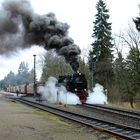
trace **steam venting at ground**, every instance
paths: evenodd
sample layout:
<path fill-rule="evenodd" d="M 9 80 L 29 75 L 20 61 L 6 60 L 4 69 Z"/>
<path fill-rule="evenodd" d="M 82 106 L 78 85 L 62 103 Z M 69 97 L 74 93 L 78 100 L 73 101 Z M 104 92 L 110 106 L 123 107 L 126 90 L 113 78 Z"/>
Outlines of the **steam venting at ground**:
<path fill-rule="evenodd" d="M 33 45 L 37 45 L 42 46 L 47 50 L 53 49 L 58 53 L 56 54 L 64 56 L 67 62 L 69 62 L 75 72 L 78 70 L 79 65 L 77 60 L 80 53 L 80 49 L 79 48 L 74 42 L 72 38 L 68 37 L 68 33 L 69 25 L 66 23 L 59 22 L 56 18 L 54 13 L 49 13 L 45 15 L 41 15 L 35 14 L 33 10 L 29 1 L 25 0 L 5 0 L 2 4 L 0 12 L 0 54 L 4 54 L 6 55 L 19 49 L 23 48 L 28 48 L 32 46 Z"/>
<path fill-rule="evenodd" d="M 65 105 L 68 104 L 72 105 L 81 104 L 81 103 L 78 96 L 74 93 L 68 92 L 65 87 L 61 85 L 60 87 L 56 86 L 57 84 L 57 79 L 53 77 L 50 77 L 46 83 L 45 86 L 40 86 L 38 89 L 38 93 L 40 93 L 42 97 L 43 100 L 46 100 L 52 103 L 60 103 Z M 104 92 L 104 88 L 100 85 L 98 84 L 97 83 L 93 89 L 93 92 L 89 92 L 89 97 L 87 97 L 87 102 L 85 103 L 94 104 L 107 104 L 107 97 Z"/>
<path fill-rule="evenodd" d="M 107 100 L 107 93 L 106 92 L 108 91 L 105 91 L 103 86 L 97 83 L 97 85 L 96 83 L 94 89 L 93 87 L 93 92 L 89 92 L 89 97 L 88 95 L 86 103 L 93 104 L 107 104 L 108 103 Z"/>
<path fill-rule="evenodd" d="M 50 77 L 46 83 L 47 84 L 43 87 L 44 86 L 39 87 L 38 92 L 39 93 L 43 96 L 42 97 L 43 101 L 44 99 L 52 103 L 70 104 L 73 105 L 80 104 L 80 102 L 78 96 L 77 96 L 74 94 L 70 92 L 67 92 L 66 88 L 63 86 L 58 87 L 56 86 L 57 80 L 56 78 L 52 77 Z"/>

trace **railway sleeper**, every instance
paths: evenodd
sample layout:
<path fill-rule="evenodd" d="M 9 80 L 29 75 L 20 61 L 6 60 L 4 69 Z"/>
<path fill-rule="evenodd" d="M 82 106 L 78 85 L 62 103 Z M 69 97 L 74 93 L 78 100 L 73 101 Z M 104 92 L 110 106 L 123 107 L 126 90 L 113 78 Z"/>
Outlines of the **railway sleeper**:
<path fill-rule="evenodd" d="M 140 138 L 140 134 L 133 134 L 132 136 L 136 138 Z"/>
<path fill-rule="evenodd" d="M 121 128 L 117 128 L 114 126 L 110 126 L 109 124 L 108 129 L 110 130 L 114 130 L 119 129 L 123 130 Z"/>
<path fill-rule="evenodd" d="M 127 135 L 131 137 L 138 138 L 138 140 L 140 139 L 140 134 L 134 132 L 128 131 L 123 132 L 122 130 L 122 134 Z"/>
<path fill-rule="evenodd" d="M 125 130 L 121 132 L 124 134 L 132 135 L 132 132 L 130 131 Z"/>
<path fill-rule="evenodd" d="M 107 124 L 100 125 L 104 128 L 108 128 L 110 126 L 108 124 Z"/>
<path fill-rule="evenodd" d="M 112 127 L 109 126 L 107 129 L 111 131 L 118 132 L 116 133 L 121 132 L 123 131 L 123 129 L 119 128 L 121 129 L 114 127 L 110 126 Z"/>
<path fill-rule="evenodd" d="M 115 130 L 115 132 L 121 132 L 123 130 L 118 128 L 117 129 L 115 128 L 110 130 Z"/>
<path fill-rule="evenodd" d="M 97 126 L 102 126 L 103 124 L 99 122 L 94 124 Z"/>

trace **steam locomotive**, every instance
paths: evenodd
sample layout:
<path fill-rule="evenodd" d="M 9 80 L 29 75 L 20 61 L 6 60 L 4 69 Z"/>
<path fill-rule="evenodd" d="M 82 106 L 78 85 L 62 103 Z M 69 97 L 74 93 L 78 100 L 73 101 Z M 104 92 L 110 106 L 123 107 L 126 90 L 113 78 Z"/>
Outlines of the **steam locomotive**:
<path fill-rule="evenodd" d="M 66 87 L 67 91 L 71 92 L 75 94 L 79 97 L 79 99 L 82 103 L 86 101 L 88 95 L 87 88 L 87 81 L 84 74 L 80 73 L 74 73 L 73 75 L 61 76 L 59 76 L 57 85 L 55 86 L 58 86 L 62 85 Z M 33 96 L 34 90 L 35 89 L 38 96 L 39 94 L 37 92 L 37 88 L 44 85 L 44 83 L 37 83 L 34 88 L 34 84 L 27 84 L 19 86 L 15 86 L 9 87 L 7 88 L 7 92 L 17 93 L 17 89 L 20 94 L 24 94 L 28 96 Z"/>
<path fill-rule="evenodd" d="M 87 89 L 88 91 L 87 86 L 87 81 L 84 74 L 80 73 L 74 73 L 73 75 L 63 76 L 59 76 L 58 83 L 58 84 L 63 85 L 66 87 L 67 91 L 74 93 L 79 97 L 79 99 L 82 103 L 85 102 L 86 102 L 88 94 Z"/>

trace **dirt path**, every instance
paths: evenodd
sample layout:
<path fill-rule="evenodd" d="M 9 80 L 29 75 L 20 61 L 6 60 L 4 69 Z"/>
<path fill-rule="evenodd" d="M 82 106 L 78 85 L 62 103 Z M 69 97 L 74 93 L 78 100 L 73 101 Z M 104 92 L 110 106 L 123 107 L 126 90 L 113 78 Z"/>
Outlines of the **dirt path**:
<path fill-rule="evenodd" d="M 62 121 L 57 117 L 45 112 L 33 109 L 25 105 L 11 101 L 0 96 L 0 140 L 103 140 L 107 139 L 104 135 L 100 135 L 100 133 L 95 131 L 96 132 L 91 132 L 91 130 L 88 131 L 86 127 L 86 129 L 82 128 L 77 128 L 69 124 L 65 123 Z"/>

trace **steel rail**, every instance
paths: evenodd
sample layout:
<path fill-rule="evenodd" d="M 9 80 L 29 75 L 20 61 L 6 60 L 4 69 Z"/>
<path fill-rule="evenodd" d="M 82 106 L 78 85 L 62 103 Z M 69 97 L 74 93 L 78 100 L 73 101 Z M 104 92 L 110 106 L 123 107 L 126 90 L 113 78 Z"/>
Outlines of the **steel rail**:
<path fill-rule="evenodd" d="M 125 117 L 128 117 L 134 119 L 138 119 L 136 120 L 140 121 L 140 113 L 133 112 L 120 109 L 112 108 L 110 108 L 98 105 L 85 104 L 83 104 L 79 106 L 82 106 L 92 109 L 106 112 L 114 114 L 121 115 Z"/>
<path fill-rule="evenodd" d="M 42 104 L 35 102 L 31 101 L 20 98 L 18 98 L 14 100 L 16 100 L 23 103 L 37 108 L 51 113 L 57 115 L 77 122 L 85 125 L 89 127 L 91 127 L 102 132 L 104 132 L 110 134 L 114 136 L 121 137 L 119 138 L 130 140 L 136 140 L 140 139 L 140 129 L 132 127 L 131 127 L 124 125 L 117 124 L 112 122 L 106 121 L 99 119 L 82 115 L 81 115 L 60 109 L 48 106 L 44 105 L 46 104 Z"/>
<path fill-rule="evenodd" d="M 106 106 L 102 105 L 93 105 L 85 103 L 82 105 L 85 106 L 96 109 L 96 108 L 100 110 L 111 112 L 115 114 L 116 113 L 117 114 L 121 114 L 125 116 L 125 115 L 128 116 L 135 118 L 140 119 L 140 112 L 136 112 L 124 109 L 122 109 L 111 107 Z"/>

